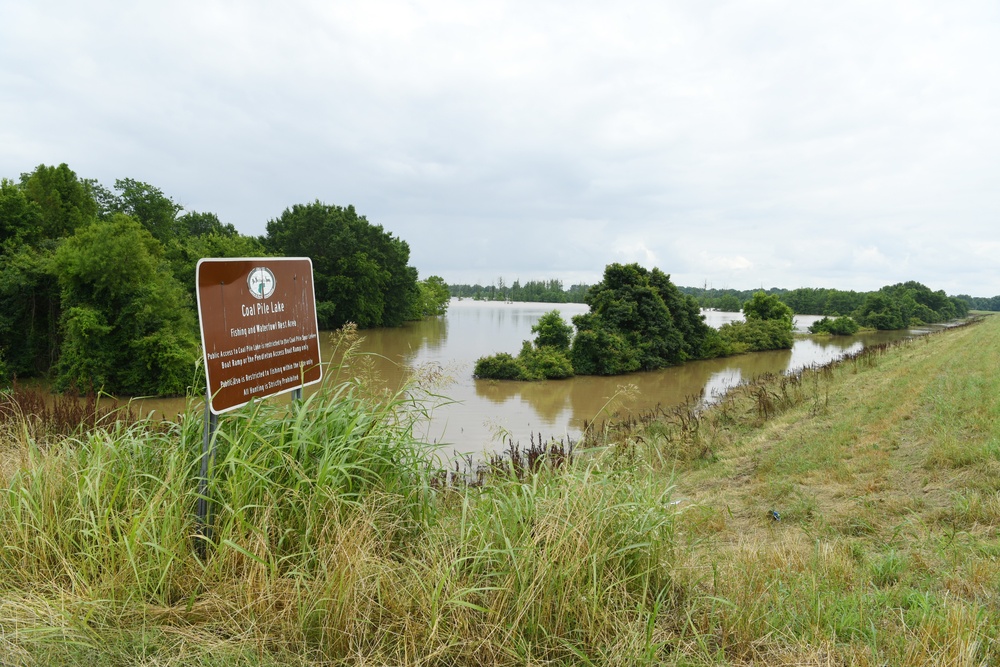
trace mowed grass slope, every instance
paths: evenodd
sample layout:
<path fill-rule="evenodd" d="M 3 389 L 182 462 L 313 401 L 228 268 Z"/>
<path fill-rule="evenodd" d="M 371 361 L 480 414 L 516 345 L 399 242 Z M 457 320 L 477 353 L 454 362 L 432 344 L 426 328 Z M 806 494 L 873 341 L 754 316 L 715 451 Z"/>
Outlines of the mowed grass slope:
<path fill-rule="evenodd" d="M 713 605 L 702 602 L 690 617 L 720 661 L 769 664 L 998 664 L 997 627 L 1000 593 L 1000 317 L 981 324 L 918 339 L 894 350 L 848 362 L 827 373 L 805 373 L 798 405 L 758 427 L 747 427 L 748 415 L 726 435 L 715 431 L 717 441 L 728 440 L 713 462 L 680 472 L 676 480 L 679 494 L 690 499 L 683 523 L 688 527 L 688 588 L 718 599 Z"/>
<path fill-rule="evenodd" d="M 197 415 L 152 432 L 141 425 L 100 428 L 68 438 L 45 435 L 26 418 L 8 417 L 0 442 L 0 662 L 8 664 L 281 665 L 343 664 L 850 665 L 1000 664 L 1000 317 L 861 355 L 838 366 L 750 383 L 702 415 L 686 406 L 656 421 L 632 420 L 568 466 L 523 477 L 494 472 L 483 487 L 441 488 L 427 472 L 427 451 L 407 434 L 423 406 L 410 395 L 371 397 L 359 383 L 335 384 L 292 413 L 259 405 L 224 420 L 213 494 L 220 503 L 210 558 L 202 559 L 194 546 L 197 456 L 202 441 Z"/>

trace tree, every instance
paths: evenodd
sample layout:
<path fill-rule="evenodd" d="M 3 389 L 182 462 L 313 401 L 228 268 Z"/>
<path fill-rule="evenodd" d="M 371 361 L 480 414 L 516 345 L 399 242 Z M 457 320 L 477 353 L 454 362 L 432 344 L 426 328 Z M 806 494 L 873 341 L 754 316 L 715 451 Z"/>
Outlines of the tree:
<path fill-rule="evenodd" d="M 96 222 L 81 228 L 61 245 L 55 254 L 54 265 L 61 289 L 63 311 L 61 321 L 62 339 L 56 385 L 63 390 L 74 387 L 79 391 L 93 389 L 128 395 L 181 395 L 193 380 L 198 349 L 194 314 L 190 299 L 171 273 L 160 243 L 138 222 L 122 214 L 115 214 L 109 220 Z"/>
<path fill-rule="evenodd" d="M 600 328 L 581 328 L 578 319 L 586 316 L 576 316 L 574 321 L 578 329 L 570 351 L 570 361 L 575 372 L 580 375 L 614 375 L 637 371 L 642 367 L 638 350 L 627 341 L 625 336 Z"/>
<path fill-rule="evenodd" d="M 793 327 L 793 310 L 775 295 L 769 295 L 762 291 L 757 291 L 743 306 L 743 312 L 748 322 L 753 320 L 768 321 L 781 321 L 790 332 Z"/>
<path fill-rule="evenodd" d="M 447 311 L 450 295 L 448 286 L 440 276 L 431 276 L 425 280 L 418 283 L 419 292 L 420 296 L 409 319 L 415 320 L 427 317 L 444 315 Z"/>
<path fill-rule="evenodd" d="M 115 180 L 114 187 L 118 194 L 114 195 L 102 187 L 94 188 L 99 194 L 102 206 L 101 217 L 106 220 L 118 213 L 125 214 L 141 223 L 160 243 L 165 243 L 178 235 L 178 215 L 183 207 L 164 194 L 159 188 L 146 183 L 129 178 Z"/>
<path fill-rule="evenodd" d="M 22 190 L 28 199 L 36 204 L 40 211 L 40 227 L 37 238 L 56 239 L 63 238 L 73 233 L 77 228 L 94 220 L 98 211 L 97 203 L 92 196 L 91 189 L 87 182 L 79 180 L 76 175 L 64 162 L 57 167 L 39 165 L 34 172 L 22 174 L 20 182 Z"/>
<path fill-rule="evenodd" d="M 197 263 L 201 258 L 222 258 L 261 257 L 267 254 L 259 238 L 237 234 L 232 235 L 214 232 L 193 236 L 180 236 L 171 240 L 165 245 L 164 256 L 170 264 L 172 274 L 186 290 L 194 301 L 196 292 L 195 279 Z"/>
<path fill-rule="evenodd" d="M 21 187 L 7 179 L 1 179 L 0 184 L 0 255 L 13 251 L 25 244 L 33 244 L 38 240 L 42 227 L 42 209 L 38 203 L 29 199 Z"/>
<path fill-rule="evenodd" d="M 343 207 L 327 205 L 317 201 L 307 205 L 296 205 L 284 211 L 281 216 L 268 222 L 265 249 L 277 255 L 310 257 L 313 263 L 318 317 L 321 328 L 336 328 L 353 321 L 361 328 L 400 325 L 410 316 L 420 298 L 416 269 L 409 266 L 409 246 L 378 225 L 373 225 L 357 214 L 353 206 Z"/>
<path fill-rule="evenodd" d="M 670 280 L 670 276 L 655 268 L 650 271 L 650 283 L 659 293 L 671 315 L 674 325 L 681 335 L 681 348 L 680 361 L 704 358 L 704 346 L 711 330 L 707 324 L 696 299 L 681 292 Z"/>
<path fill-rule="evenodd" d="M 499 354 L 478 358 L 474 368 L 474 376 L 483 379 L 510 380 L 528 380 L 527 372 L 519 360 L 508 353 L 497 353 Z"/>
<path fill-rule="evenodd" d="M 841 316 L 836 318 L 824 317 L 810 325 L 809 332 L 815 334 L 824 333 L 834 335 L 853 335 L 859 330 L 859 326 L 857 322 L 849 316 Z"/>
<path fill-rule="evenodd" d="M 484 379 L 520 380 L 525 381 L 548 379 L 562 379 L 574 376 L 574 368 L 568 356 L 572 329 L 561 317 L 556 309 L 542 316 L 536 324 L 532 326 L 532 332 L 537 334 L 533 345 L 531 341 L 523 341 L 522 349 L 516 358 L 507 353 L 483 357 L 477 361 L 474 372 L 475 376 Z"/>
<path fill-rule="evenodd" d="M 40 166 L 35 172 L 21 176 L 24 183 L 29 183 L 33 196 L 29 196 L 25 185 L 18 185 L 7 179 L 0 181 L 0 316 L 0 350 L 6 375 L 32 376 L 45 373 L 52 364 L 58 350 L 59 291 L 51 266 L 52 256 L 60 235 L 85 219 L 89 212 L 85 189 L 65 165 L 57 168 Z"/>
<path fill-rule="evenodd" d="M 176 219 L 176 229 L 178 237 L 194 237 L 212 234 L 227 237 L 232 237 L 240 235 L 231 223 L 223 224 L 215 213 L 207 212 L 200 212 L 192 211 L 183 214 Z"/>
<path fill-rule="evenodd" d="M 717 298 L 715 306 L 718 310 L 726 312 L 740 312 L 742 309 L 742 302 L 738 297 L 732 294 L 725 294 Z"/>
<path fill-rule="evenodd" d="M 20 376 L 44 375 L 57 359 L 59 346 L 60 293 L 53 266 L 53 249 L 46 247 L 33 247 L 26 244 L 6 253 L 0 252 L 0 317 L 0 343 L 9 373 Z"/>
<path fill-rule="evenodd" d="M 905 324 L 900 307 L 888 294 L 881 292 L 869 293 L 859 309 L 855 314 L 855 319 L 866 326 L 881 330 L 894 330 L 903 328 Z"/>
<path fill-rule="evenodd" d="M 719 352 L 724 355 L 739 354 L 750 352 L 783 349 L 791 349 L 794 343 L 794 339 L 791 328 L 781 319 L 749 319 L 743 322 L 733 322 L 725 324 L 719 329 L 718 336 L 721 343 Z"/>
<path fill-rule="evenodd" d="M 573 331 L 572 326 L 565 322 L 557 310 L 553 310 L 541 316 L 537 323 L 532 326 L 531 332 L 537 334 L 534 342 L 537 348 L 550 347 L 565 352 L 569 350 Z"/>
<path fill-rule="evenodd" d="M 695 347 L 700 347 L 699 341 L 686 341 L 664 299 L 677 300 L 669 288 L 669 277 L 661 272 L 652 273 L 637 264 L 622 265 L 617 263 L 606 266 L 603 280 L 588 290 L 587 300 L 591 312 L 573 318 L 577 333 L 570 356 L 577 374 L 589 374 L 591 369 L 598 369 L 599 375 L 660 368 L 683 362 Z M 686 323 L 690 313 L 680 313 L 679 319 Z M 698 311 L 696 303 L 691 308 Z"/>

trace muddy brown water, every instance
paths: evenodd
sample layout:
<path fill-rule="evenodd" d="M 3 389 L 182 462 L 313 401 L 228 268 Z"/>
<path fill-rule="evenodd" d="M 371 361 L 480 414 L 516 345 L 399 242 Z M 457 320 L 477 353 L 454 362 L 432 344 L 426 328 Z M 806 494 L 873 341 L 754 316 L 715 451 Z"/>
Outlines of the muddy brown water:
<path fill-rule="evenodd" d="M 442 447 L 442 453 L 478 453 L 495 450 L 508 438 L 527 446 L 531 433 L 538 437 L 577 440 L 586 422 L 600 421 L 616 409 L 638 411 L 681 404 L 690 397 L 717 395 L 744 380 L 768 373 L 783 373 L 834 360 L 865 345 L 899 339 L 913 332 L 883 332 L 858 336 L 797 340 L 791 350 L 747 354 L 730 358 L 691 362 L 678 367 L 611 377 L 587 376 L 531 383 L 479 380 L 471 377 L 475 361 L 481 356 L 501 352 L 518 353 L 523 340 L 532 339 L 531 327 L 545 313 L 557 308 L 567 320 L 588 308 L 580 304 L 506 303 L 453 300 L 446 316 L 409 323 L 402 328 L 363 330 L 360 351 L 368 353 L 382 384 L 395 391 L 414 376 L 438 378 L 429 389 L 451 401 L 433 409 L 430 420 L 420 423 L 418 436 Z M 185 410 L 185 399 L 145 399 L 136 406 L 143 412 L 171 416 Z M 741 319 L 741 314 L 705 311 L 707 323 L 716 327 L 728 321 Z M 819 317 L 797 316 L 796 329 L 802 332 Z M 324 361 L 330 360 L 330 332 L 321 335 Z M 287 400 L 287 396 L 268 400 Z"/>

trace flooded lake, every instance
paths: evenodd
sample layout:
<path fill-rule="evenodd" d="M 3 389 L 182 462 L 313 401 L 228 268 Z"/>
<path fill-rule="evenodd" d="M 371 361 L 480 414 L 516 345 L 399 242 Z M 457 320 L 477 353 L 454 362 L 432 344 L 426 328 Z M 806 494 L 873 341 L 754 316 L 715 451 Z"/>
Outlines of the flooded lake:
<path fill-rule="evenodd" d="M 419 437 L 460 453 L 477 453 L 498 448 L 500 442 L 510 438 L 526 446 L 531 434 L 577 440 L 586 422 L 600 421 L 616 410 L 642 411 L 656 407 L 678 405 L 693 396 L 711 397 L 747 379 L 766 373 L 784 373 L 827 362 L 861 349 L 865 344 L 889 341 L 910 335 L 907 331 L 875 333 L 862 336 L 796 340 L 793 349 L 688 363 L 678 367 L 609 377 L 586 376 L 529 383 L 473 379 L 474 362 L 481 356 L 504 352 L 517 355 L 523 341 L 533 339 L 531 328 L 545 312 L 558 309 L 566 320 L 589 309 L 583 304 L 511 303 L 452 300 L 446 316 L 408 323 L 402 328 L 362 330 L 361 352 L 371 353 L 370 359 L 383 384 L 394 391 L 405 384 L 416 370 L 418 376 L 432 375 L 448 380 L 434 384 L 433 390 L 453 402 L 436 407 L 429 422 L 422 425 Z M 184 399 L 142 401 L 142 409 L 172 416 L 184 410 Z M 714 327 L 742 318 L 742 314 L 705 311 L 706 321 Z M 804 332 L 819 316 L 796 316 L 796 330 Z M 331 333 L 322 333 L 323 360 L 330 361 Z"/>
<path fill-rule="evenodd" d="M 456 402 L 437 408 L 422 434 L 427 441 L 452 446 L 460 454 L 496 449 L 501 435 L 527 445 L 530 433 L 549 437 L 578 439 L 585 422 L 600 421 L 615 409 L 636 411 L 682 403 L 690 396 L 712 396 L 746 379 L 766 373 L 781 373 L 827 362 L 861 349 L 864 344 L 905 337 L 906 332 L 886 332 L 864 336 L 796 340 L 793 349 L 696 362 L 661 370 L 608 377 L 587 376 L 530 383 L 473 379 L 472 372 L 477 358 L 505 351 L 517 355 L 523 341 L 533 339 L 531 328 L 543 314 L 557 308 L 566 320 L 589 309 L 583 304 L 510 303 L 452 300 L 447 316 L 408 324 L 400 329 L 362 330 L 362 349 L 378 354 L 378 372 L 393 389 L 406 380 L 412 368 L 440 368 L 452 381 L 437 390 Z M 742 314 L 705 311 L 706 321 L 714 327 L 742 318 Z M 797 316 L 795 329 L 803 331 L 820 317 Z"/>

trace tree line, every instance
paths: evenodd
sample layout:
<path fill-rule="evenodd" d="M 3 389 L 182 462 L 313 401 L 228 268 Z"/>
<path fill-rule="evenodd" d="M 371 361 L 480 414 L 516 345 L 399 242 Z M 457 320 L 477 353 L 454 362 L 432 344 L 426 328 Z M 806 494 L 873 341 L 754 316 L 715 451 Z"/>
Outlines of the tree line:
<path fill-rule="evenodd" d="M 961 294 L 954 297 L 965 302 L 970 310 L 975 310 L 996 312 L 1000 312 L 1000 295 L 991 297 L 973 297 L 965 294 Z"/>
<path fill-rule="evenodd" d="M 859 316 L 871 307 L 865 307 L 866 300 L 874 293 L 826 288 L 802 288 L 790 289 L 773 287 L 768 289 L 744 290 L 677 286 L 679 292 L 694 297 L 700 308 L 741 313 L 744 304 L 759 292 L 776 297 L 791 308 L 795 314 L 828 316 L 834 318 L 845 316 Z M 470 284 L 453 284 L 448 287 L 452 297 L 489 301 L 506 301 L 568 303 L 585 303 L 589 284 L 575 284 L 566 289 L 560 280 L 529 281 L 523 284 L 516 280 L 509 286 L 501 276 L 492 285 Z M 923 303 L 937 313 L 937 319 L 923 323 L 946 321 L 970 309 L 1000 312 L 1000 296 L 988 298 L 963 295 L 947 298 L 942 291 L 932 292 L 918 282 L 901 283 L 917 303 Z M 928 312 L 901 305 L 901 313 L 927 316 Z M 876 291 L 895 299 L 892 293 L 899 291 L 896 286 L 886 286 Z M 953 308 L 945 305 L 943 298 L 951 299 Z"/>
<path fill-rule="evenodd" d="M 109 188 L 91 179 L 81 179 L 66 165 L 40 166 L 16 180 L 0 180 L 0 382 L 16 377 L 48 377 L 58 390 L 103 391 L 126 395 L 177 395 L 200 386 L 197 363 L 201 356 L 195 308 L 195 266 L 204 257 L 308 256 L 313 260 L 319 327 L 332 329 L 350 321 L 362 327 L 399 325 L 406 320 L 444 313 L 449 299 L 448 287 L 439 276 L 419 281 L 416 269 L 409 265 L 409 245 L 353 210 L 318 202 L 292 206 L 267 224 L 267 233 L 259 237 L 244 235 L 209 212 L 188 211 L 155 186 L 129 178 L 119 179 Z"/>
<path fill-rule="evenodd" d="M 529 280 L 523 284 L 516 278 L 512 285 L 507 285 L 503 277 L 499 277 L 492 285 L 468 284 L 449 284 L 450 296 L 458 298 L 469 298 L 482 301 L 542 302 L 549 303 L 584 303 L 589 284 L 575 284 L 565 289 L 561 280 Z"/>

